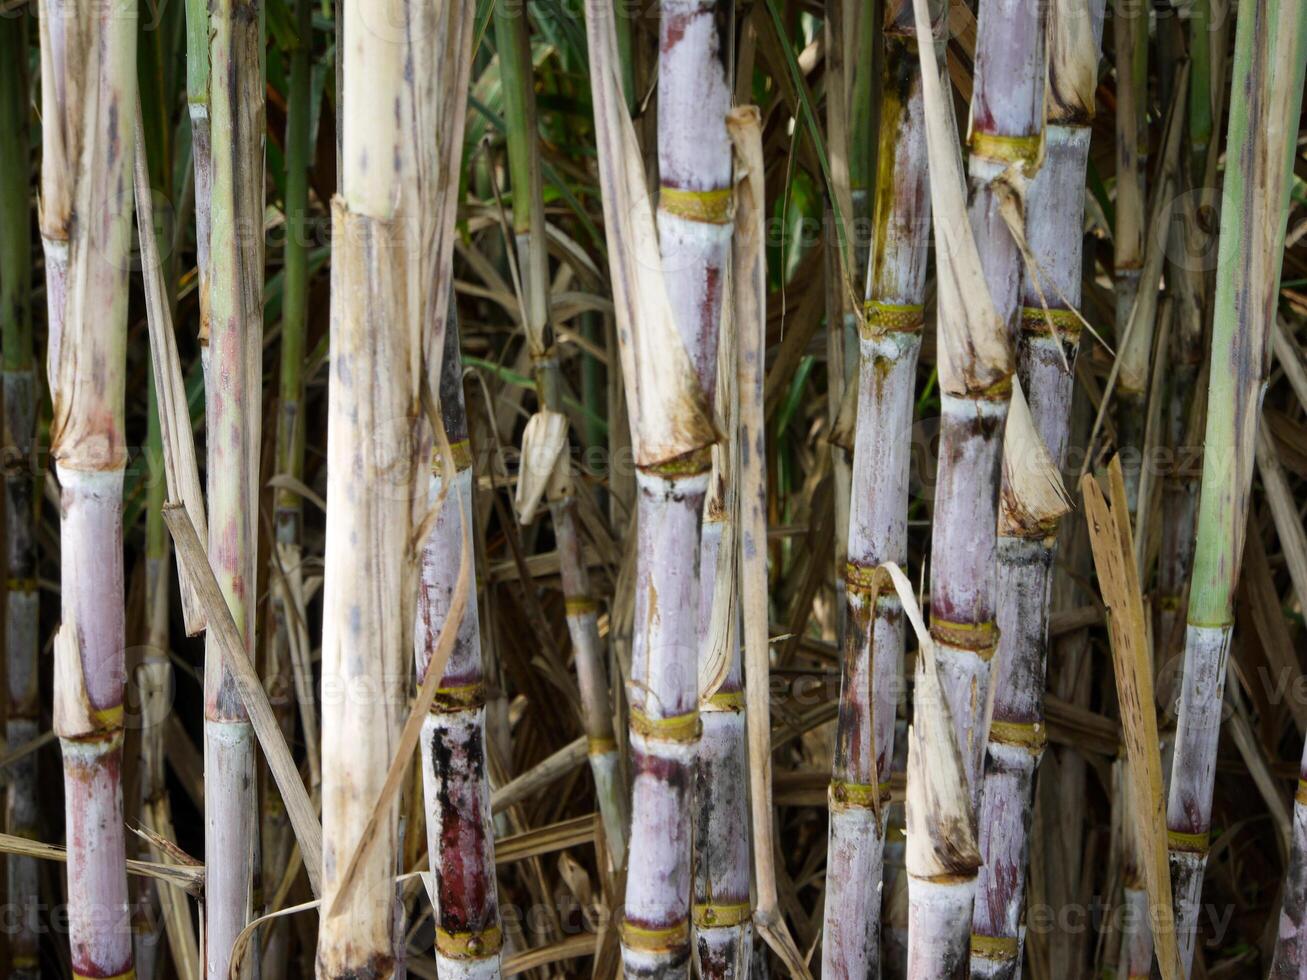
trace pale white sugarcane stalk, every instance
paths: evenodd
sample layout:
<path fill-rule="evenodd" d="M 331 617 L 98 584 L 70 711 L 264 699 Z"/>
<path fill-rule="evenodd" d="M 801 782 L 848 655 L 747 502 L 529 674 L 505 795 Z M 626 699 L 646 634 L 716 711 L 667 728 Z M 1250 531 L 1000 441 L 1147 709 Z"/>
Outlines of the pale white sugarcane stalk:
<path fill-rule="evenodd" d="M 713 451 L 713 470 L 704 514 L 700 554 L 699 635 L 699 705 L 702 733 L 695 767 L 693 813 L 694 854 L 693 931 L 699 975 L 706 980 L 748 977 L 753 944 L 748 817 L 748 782 L 745 705 L 739 640 L 740 628 L 736 550 L 738 447 L 733 437 L 738 407 L 736 368 L 738 353 L 733 321 L 724 316 L 717 360 L 717 415 L 727 436 Z"/>
<path fill-rule="evenodd" d="M 632 652 L 631 745 L 634 787 L 622 942 L 625 971 L 629 977 L 680 977 L 688 975 L 690 882 L 690 776 L 699 734 L 697 695 L 697 554 L 709 459 L 707 448 L 716 438 L 695 369 L 703 361 L 685 344 L 668 298 L 638 146 L 621 92 L 613 9 L 602 0 L 586 0 L 586 22 L 592 73 L 599 172 L 621 358 L 637 471 L 639 536 Z"/>
<path fill-rule="evenodd" d="M 874 206 L 875 235 L 867 275 L 867 300 L 861 331 L 847 561 L 843 570 L 847 607 L 839 718 L 829 803 L 830 817 L 822 972 L 831 976 L 879 975 L 885 815 L 904 638 L 903 612 L 896 596 L 880 589 L 875 569 L 886 560 L 906 563 L 910 434 L 916 364 L 920 348 L 930 213 L 920 63 L 915 51 L 916 31 L 910 4 L 899 0 L 885 7 L 885 60 L 881 84 L 881 140 Z"/>
<path fill-rule="evenodd" d="M 485 744 L 485 686 L 481 658 L 481 631 L 477 616 L 476 591 L 470 591 L 457 630 L 457 639 L 422 727 L 422 781 L 426 802 L 427 845 L 435 887 L 435 958 L 442 977 L 499 977 L 499 954 L 503 943 L 494 873 L 494 827 L 490 817 L 490 789 Z M 440 407 L 455 472 L 424 549 L 414 639 L 419 683 L 423 681 L 454 598 L 464 535 L 472 535 L 472 453 L 468 443 L 468 423 L 463 401 L 463 367 L 454 312 L 451 308 L 447 323 L 440 379 Z M 435 507 L 446 488 L 439 464 L 428 495 Z"/>
<path fill-rule="evenodd" d="M 959 748 L 949 702 L 939 677 L 938 647 L 928 631 L 909 582 L 897 564 L 881 565 L 882 577 L 886 572 L 921 645 L 916 665 L 913 722 L 908 734 L 907 793 L 905 805 L 907 839 L 905 861 L 909 896 L 907 977 L 911 980 L 940 980 L 969 977 L 971 916 L 980 857 L 976 843 L 975 814 L 970 799 L 965 760 Z M 919 28 L 927 27 L 919 2 L 917 8 Z"/>
<path fill-rule="evenodd" d="M 421 743 L 429 854 L 433 873 L 436 914 L 436 962 L 442 976 L 471 979 L 499 977 L 502 940 L 494 865 L 494 841 L 485 742 L 485 694 L 480 633 L 475 590 L 470 591 L 458 627 L 457 637 L 423 728 Z M 464 536 L 472 537 L 474 475 L 464 403 L 457 328 L 451 304 L 442 363 L 440 405 L 455 472 L 423 551 L 415 633 L 416 662 L 419 684 L 424 678 L 454 597 Z M 446 488 L 438 463 L 427 494 L 430 505 L 437 506 Z"/>
<path fill-rule="evenodd" d="M 423 391 L 434 388 L 442 354 L 445 298 L 436 297 L 430 271 L 447 267 L 434 260 L 428 196 L 442 177 L 419 164 L 435 151 L 434 46 L 459 39 L 440 32 L 435 11 L 399 0 L 377 3 L 349 0 L 343 5 L 344 49 L 342 191 L 333 202 L 331 365 L 328 411 L 327 507 L 322 664 L 323 914 L 318 937 L 317 972 L 320 977 L 391 976 L 395 972 L 394 885 L 398 812 L 394 799 L 380 803 L 405 717 L 406 664 L 413 640 L 418 579 L 418 524 L 427 507 L 430 437 L 423 410 Z M 377 112 L 378 98 L 398 111 Z M 359 850 L 371 825 L 367 851 Z"/>
<path fill-rule="evenodd" d="M 731 100 L 730 58 L 731 52 L 730 7 L 710 0 L 662 0 L 660 24 L 658 143 L 659 181 L 658 225 L 665 283 L 673 317 L 706 398 L 712 400 L 717 380 L 717 357 L 725 275 L 731 235 L 731 147 L 724 122 Z M 747 849 L 740 867 L 741 826 L 736 822 L 733 835 L 713 821 L 738 821 L 743 815 L 742 715 L 735 711 L 719 712 L 710 698 L 695 770 L 697 786 L 702 787 L 706 772 L 719 773 L 711 794 L 697 797 L 693 805 L 704 840 L 698 844 L 693 904 L 700 969 L 705 977 L 740 975 L 747 962 L 748 945 L 742 924 L 749 916 Z M 693 599 L 699 602 L 698 622 L 704 622 L 704 587 L 691 585 Z M 725 812 L 707 814 L 711 799 Z M 715 532 L 704 529 L 704 543 Z"/>
<path fill-rule="evenodd" d="M 257 572 L 257 524 L 262 387 L 263 179 L 264 107 L 260 0 L 222 0 L 211 5 L 209 22 L 210 120 L 213 143 L 208 290 L 210 370 L 206 378 L 209 530 L 208 550 L 215 573 L 249 655 L 253 659 Z M 204 951 L 206 977 L 226 978 L 232 944 L 251 917 L 258 818 L 253 729 L 232 677 L 210 635 L 205 642 L 205 841 L 206 885 Z"/>
<path fill-rule="evenodd" d="M 974 807 L 979 795 L 989 668 L 997 638 L 994 597 L 997 519 L 1003 427 L 1007 417 L 1013 367 L 1008 332 L 1016 304 L 1019 269 L 1010 269 L 1002 259 L 1010 253 L 1019 264 L 1017 249 L 991 200 L 994 164 L 985 157 L 972 156 L 973 204 L 971 224 L 958 219 L 964 208 L 960 156 L 947 88 L 941 83 L 933 48 L 920 45 L 927 140 L 931 173 L 930 185 L 938 262 L 939 371 L 942 411 L 931 551 L 931 632 L 939 648 L 940 682 L 949 701 Z M 930 28 L 925 0 L 914 0 L 919 34 Z M 990 255 L 981 256 L 973 226 L 986 230 Z M 1006 146 L 999 134 L 986 136 L 986 148 Z M 991 114 L 997 124 L 1013 125 L 1007 117 Z M 1025 101 L 1013 94 L 1013 115 Z M 1018 148 L 1029 143 L 1031 137 L 1017 135 Z M 1023 35 L 1019 40 L 1026 46 L 1034 42 Z M 991 298 L 991 285 L 1001 297 Z"/>
<path fill-rule="evenodd" d="M 1009 978 L 1019 973 L 1022 951 L 1020 940 L 1033 799 L 1033 780 L 1046 738 L 1043 711 L 1050 588 L 1059 517 L 1032 511 L 1018 496 L 1006 464 L 998 541 L 997 617 L 999 629 L 995 687 L 979 826 L 983 864 L 973 922 L 973 975 Z M 1026 241 L 1036 266 L 1022 278 L 1018 371 L 1033 425 L 1059 468 L 1065 456 L 1080 320 L 1073 310 L 1080 302 L 1084 183 L 1093 114 L 1104 6 L 1103 0 L 1085 6 L 1076 0 L 1056 0 L 1049 7 L 1047 122 L 1043 164 L 1028 188 L 1026 200 Z"/>
<path fill-rule="evenodd" d="M 71 967 L 78 975 L 108 977 L 132 974 L 132 946 L 125 865 L 121 775 L 123 728 L 124 628 L 121 506 L 125 462 L 124 399 L 133 141 L 131 124 L 136 102 L 136 22 L 134 2 L 110 6 L 46 0 L 40 4 L 43 148 L 40 221 L 45 253 L 49 332 L 48 373 L 52 402 L 51 447 L 61 488 L 61 623 L 54 641 L 54 727 L 63 745 Z"/>

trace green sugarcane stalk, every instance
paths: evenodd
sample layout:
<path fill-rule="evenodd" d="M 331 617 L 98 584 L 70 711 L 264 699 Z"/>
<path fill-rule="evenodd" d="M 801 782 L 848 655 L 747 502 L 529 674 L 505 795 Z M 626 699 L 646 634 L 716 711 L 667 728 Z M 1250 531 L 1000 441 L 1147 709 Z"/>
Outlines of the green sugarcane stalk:
<path fill-rule="evenodd" d="M 211 69 L 209 103 L 212 142 L 209 269 L 209 369 L 206 386 L 208 441 L 207 491 L 210 560 L 249 657 L 253 660 L 256 604 L 260 426 L 262 406 L 262 329 L 264 169 L 264 92 L 261 0 L 222 0 L 210 7 L 208 54 Z M 205 677 L 206 881 L 204 970 L 209 978 L 226 978 L 233 942 L 252 916 L 258 819 L 253 729 L 231 673 L 224 665 L 213 635 L 206 637 Z"/>
<path fill-rule="evenodd" d="M 309 273 L 308 260 L 309 229 L 308 172 L 310 160 L 312 37 L 312 0 L 294 0 L 295 36 L 291 47 L 285 146 L 285 241 L 283 251 L 281 341 L 274 456 L 275 473 L 295 481 L 303 480 L 306 437 L 304 370 L 307 325 Z M 274 538 L 269 570 L 269 624 L 264 682 L 284 733 L 289 738 L 294 735 L 297 711 L 304 727 L 311 793 L 316 794 L 321 784 L 316 717 L 314 708 L 302 574 L 302 504 L 300 494 L 281 486 L 274 493 Z M 271 780 L 264 781 L 261 855 L 265 890 L 279 879 L 291 858 L 293 832 L 281 797 Z M 273 977 L 285 973 L 291 933 L 286 923 L 273 922 L 264 952 L 262 969 Z"/>
<path fill-rule="evenodd" d="M 1204 459 L 1175 751 L 1168 794 L 1167 823 L 1182 963 L 1188 971 L 1193 958 L 1196 919 L 1208 849 L 1215 762 L 1227 660 L 1233 628 L 1233 599 L 1241 568 L 1252 479 L 1256 433 L 1270 365 L 1269 344 L 1277 305 L 1298 114 L 1301 108 L 1307 52 L 1307 1 L 1272 0 L 1239 6 L 1231 99 L 1219 250 L 1221 263 L 1214 300 Z"/>
<path fill-rule="evenodd" d="M 6 696 L 6 740 L 11 748 L 37 737 L 40 717 L 39 671 L 39 596 L 36 578 L 37 468 L 33 452 L 38 408 L 31 317 L 31 203 L 27 17 L 11 16 L 0 21 L 0 131 L 7 135 L 0 143 L 0 212 L 6 216 L 0 230 L 0 335 L 3 341 L 2 389 L 4 476 L 4 633 Z M 9 939 L 11 968 L 20 980 L 38 976 L 38 868 L 36 858 L 9 855 L 7 859 L 6 899 L 17 912 Z M 34 838 L 39 824 L 36 753 L 31 753 L 10 770 L 5 791 L 5 826 L 10 833 Z"/>

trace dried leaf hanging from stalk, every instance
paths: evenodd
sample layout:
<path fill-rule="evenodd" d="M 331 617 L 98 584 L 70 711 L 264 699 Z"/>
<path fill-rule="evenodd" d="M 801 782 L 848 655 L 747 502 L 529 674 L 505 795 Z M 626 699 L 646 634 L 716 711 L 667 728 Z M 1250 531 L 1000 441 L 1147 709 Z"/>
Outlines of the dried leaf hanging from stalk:
<path fill-rule="evenodd" d="M 1128 762 L 1132 802 L 1138 818 L 1135 828 L 1145 872 L 1157 958 L 1164 980 L 1178 980 L 1183 976 L 1177 945 L 1168 863 L 1166 819 L 1153 684 L 1153 673 L 1120 459 L 1114 456 L 1109 466 L 1110 508 L 1097 481 L 1089 474 L 1080 482 L 1101 595 L 1108 609 L 1108 621 Z"/>

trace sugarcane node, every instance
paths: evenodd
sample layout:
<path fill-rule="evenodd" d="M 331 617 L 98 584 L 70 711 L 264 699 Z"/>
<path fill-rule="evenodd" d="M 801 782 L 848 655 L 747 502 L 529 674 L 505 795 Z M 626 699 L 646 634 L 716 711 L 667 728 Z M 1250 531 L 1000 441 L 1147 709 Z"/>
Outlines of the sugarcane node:
<path fill-rule="evenodd" d="M 731 188 L 696 190 L 661 185 L 658 206 L 661 212 L 690 221 L 719 225 L 730 224 L 733 220 L 733 192 Z"/>
<path fill-rule="evenodd" d="M 110 976 L 102 977 L 94 977 L 74 971 L 72 974 L 74 980 L 135 980 L 136 976 L 135 968 L 133 968 L 121 973 Z M 17 967 L 16 962 L 13 966 Z"/>
<path fill-rule="evenodd" d="M 932 617 L 930 629 L 931 636 L 937 643 L 974 653 L 983 660 L 988 661 L 992 658 L 997 648 L 999 632 L 996 622 L 992 620 L 976 623 L 958 623 Z"/>
<path fill-rule="evenodd" d="M 844 574 L 846 589 L 850 592 L 865 596 L 876 596 L 893 590 L 889 574 L 883 565 L 868 565 L 850 560 L 846 561 Z"/>
<path fill-rule="evenodd" d="M 752 907 L 748 901 L 733 903 L 696 903 L 692 910 L 693 923 L 698 928 L 726 928 L 741 925 L 751 921 L 752 917 Z"/>
<path fill-rule="evenodd" d="M 714 712 L 738 712 L 744 710 L 746 706 L 745 694 L 741 691 L 723 691 L 719 690 L 701 703 L 700 710 Z"/>
<path fill-rule="evenodd" d="M 1307 779 L 1300 778 L 1298 782 L 1295 794 L 1295 803 L 1298 805 L 1307 806 Z"/>
<path fill-rule="evenodd" d="M 698 741 L 701 731 L 701 724 L 697 708 L 689 712 L 665 718 L 652 718 L 639 709 L 632 706 L 629 714 L 631 731 L 648 741 L 657 741 L 679 743 L 692 743 Z"/>
<path fill-rule="evenodd" d="M 920 332 L 924 325 L 924 306 L 920 304 L 895 304 L 869 299 L 864 302 L 864 313 L 860 326 L 860 336 L 864 339 L 877 339 L 885 334 L 894 332 L 914 334 Z"/>
<path fill-rule="evenodd" d="M 570 616 L 583 616 L 597 613 L 599 606 L 596 600 L 588 596 L 567 596 L 565 600 L 565 615 Z"/>
<path fill-rule="evenodd" d="M 463 439 L 449 444 L 451 458 L 455 472 L 461 472 L 471 468 L 473 460 L 469 439 Z M 433 447 L 432 458 L 433 469 L 438 475 L 441 471 L 442 463 L 440 448 L 437 444 Z"/>
<path fill-rule="evenodd" d="M 970 951 L 972 955 L 986 959 L 1000 961 L 1008 961 L 1015 960 L 1019 954 L 1019 944 L 1016 937 L 996 936 L 990 936 L 972 933 L 970 937 Z"/>
<path fill-rule="evenodd" d="M 588 754 L 591 756 L 602 756 L 616 751 L 618 746 L 615 738 L 611 736 L 590 736 L 587 740 Z"/>
<path fill-rule="evenodd" d="M 1046 745 L 1046 726 L 1041 723 L 1012 722 L 998 719 L 991 720 L 988 738 L 991 743 L 1025 749 L 1033 756 L 1039 757 Z"/>
<path fill-rule="evenodd" d="M 7 578 L 5 581 L 5 588 L 7 592 L 14 593 L 29 593 L 37 591 L 38 587 L 38 583 L 36 578 Z"/>
<path fill-rule="evenodd" d="M 502 947 L 502 928 L 496 923 L 482 930 L 462 931 L 448 931 L 437 927 L 435 948 L 441 955 L 451 959 L 482 959 L 498 953 Z"/>
<path fill-rule="evenodd" d="M 1020 326 L 1023 334 L 1028 337 L 1050 337 L 1072 345 L 1077 345 L 1080 341 L 1083 325 L 1081 318 L 1072 310 L 1063 308 L 1022 306 L 1020 310 Z"/>
<path fill-rule="evenodd" d="M 1209 850 L 1210 840 L 1210 832 L 1206 831 L 1194 833 L 1168 829 L 1167 834 L 1168 849 L 1173 852 L 1186 853 L 1205 856 Z"/>
<path fill-rule="evenodd" d="M 1026 174 L 1033 173 L 1040 161 L 1042 154 L 1043 134 L 1011 136 L 984 132 L 977 130 L 972 132 L 969 144 L 972 157 L 979 157 L 1005 166 L 1020 163 L 1025 167 Z"/>
<path fill-rule="evenodd" d="M 841 780 L 832 780 L 829 789 L 831 807 L 867 809 L 874 809 L 878 803 L 888 803 L 891 799 L 891 784 L 888 779 L 877 784 L 864 784 Z"/>
<path fill-rule="evenodd" d="M 460 711 L 473 710 L 484 706 L 486 702 L 486 691 L 484 683 L 479 682 L 471 684 L 438 688 L 435 693 L 429 711 L 432 715 Z"/>
<path fill-rule="evenodd" d="M 689 919 L 681 918 L 669 926 L 661 927 L 644 926 L 624 917 L 620 929 L 622 945 L 631 950 L 652 953 L 656 953 L 683 948 L 689 944 Z"/>
<path fill-rule="evenodd" d="M 711 469 L 711 444 L 665 461 L 646 465 L 639 468 L 646 474 L 672 480 L 679 478 L 707 474 Z"/>

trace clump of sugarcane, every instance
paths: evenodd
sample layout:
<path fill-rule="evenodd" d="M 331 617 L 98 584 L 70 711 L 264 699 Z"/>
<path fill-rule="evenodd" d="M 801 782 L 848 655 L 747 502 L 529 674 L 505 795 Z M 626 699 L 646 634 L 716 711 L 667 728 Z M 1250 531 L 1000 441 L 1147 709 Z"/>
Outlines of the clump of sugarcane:
<path fill-rule="evenodd" d="M 71 966 L 78 975 L 108 977 L 131 973 L 133 961 L 126 876 L 121 775 L 123 735 L 124 627 L 122 544 L 122 489 L 125 464 L 124 405 L 128 263 L 131 229 L 133 141 L 128 134 L 136 103 L 136 22 L 134 2 L 111 7 L 47 0 L 40 4 L 42 158 L 40 226 L 44 245 L 49 328 L 48 373 L 52 405 L 51 449 L 61 490 L 61 624 L 54 638 L 54 727 L 63 748 Z"/>
<path fill-rule="evenodd" d="M 895 716 L 904 642 L 903 610 L 895 594 L 883 589 L 877 569 L 884 561 L 906 563 L 909 462 L 915 372 L 921 341 L 930 207 L 921 69 L 912 10 L 907 0 L 885 5 L 878 166 L 873 205 L 874 239 L 868 265 L 865 310 L 861 326 L 846 566 L 843 570 L 847 606 L 839 721 L 829 801 L 830 819 L 822 970 L 827 976 L 879 974 L 882 865 L 889 775 L 894 749 Z M 940 12 L 938 2 L 930 7 L 932 25 Z"/>
<path fill-rule="evenodd" d="M 751 919 L 748 776 L 736 550 L 738 515 L 738 450 L 735 424 L 739 409 L 736 370 L 738 353 L 733 320 L 724 316 L 717 357 L 718 376 L 715 397 L 720 428 L 728 435 L 713 451 L 713 470 L 704 511 L 700 554 L 699 633 L 699 707 L 702 731 L 695 767 L 693 809 L 694 875 L 692 912 L 695 948 L 699 971 L 704 978 L 735 978 L 748 976 L 753 940 Z"/>
<path fill-rule="evenodd" d="M 633 798 L 622 945 L 627 976 L 686 976 L 689 961 L 690 837 L 689 788 L 699 735 L 697 651 L 698 552 L 711 444 L 717 440 L 696 370 L 714 364 L 702 354 L 708 339 L 692 321 L 676 320 L 664 282 L 654 222 L 634 130 L 622 98 L 613 10 L 603 0 L 587 0 L 586 12 L 600 181 L 621 357 L 637 474 L 638 542 L 632 650 L 630 734 Z"/>
<path fill-rule="evenodd" d="M 274 474 L 280 479 L 274 491 L 273 537 L 268 576 L 269 597 L 264 680 L 285 737 L 293 738 L 297 714 L 303 726 L 311 794 L 316 794 L 321 782 L 316 708 L 313 698 L 302 566 L 302 500 L 294 484 L 303 480 L 306 438 L 304 371 L 308 300 L 308 180 L 311 103 L 312 7 L 310 0 L 295 0 L 285 139 L 285 181 L 281 343 L 275 425 Z M 265 894 L 274 895 L 292 856 L 293 833 L 281 795 L 270 779 L 263 792 L 261 861 Z M 270 922 L 263 955 L 263 968 L 273 976 L 285 972 L 291 931 L 287 922 Z"/>
<path fill-rule="evenodd" d="M 36 432 L 37 398 L 30 303 L 31 269 L 29 170 L 29 103 L 26 17 L 14 16 L 0 21 L 0 131 L 8 135 L 0 143 L 0 209 L 6 217 L 0 230 L 0 328 L 3 344 L 2 390 L 4 430 L 4 629 L 6 712 L 5 736 L 10 750 L 24 745 L 38 736 L 40 713 L 38 660 L 39 642 L 39 604 L 36 537 L 37 477 L 33 447 Z M 15 913 L 9 938 L 11 968 L 19 979 L 37 976 L 39 879 L 36 858 L 8 855 L 6 897 Z M 6 779 L 4 816 L 7 833 L 35 838 L 39 820 L 36 752 L 15 761 Z"/>
<path fill-rule="evenodd" d="M 560 560 L 560 573 L 581 698 L 582 720 L 588 739 L 590 762 L 611 865 L 620 869 L 624 858 L 627 818 L 626 789 L 621 778 L 604 657 L 598 626 L 598 603 L 592 594 L 577 521 L 577 504 L 568 475 L 566 428 L 558 352 L 549 315 L 549 288 L 545 224 L 529 34 L 525 9 L 496 4 L 495 18 L 507 129 L 506 139 L 513 190 L 513 214 L 517 260 L 523 296 L 524 321 L 543 418 L 530 424 L 523 438 L 524 475 L 547 494 Z M 529 522 L 532 513 L 522 512 L 519 518 Z M 550 440 L 549 445 L 535 445 L 536 440 Z"/>
<path fill-rule="evenodd" d="M 209 269 L 208 274 L 210 370 L 206 378 L 207 486 L 210 561 L 251 661 L 254 656 L 257 569 L 260 427 L 262 400 L 262 324 L 264 172 L 264 110 L 260 0 L 224 0 L 209 7 L 208 41 L 210 126 L 214 144 L 222 149 L 211 160 Z M 252 915 L 255 850 L 258 822 L 253 728 L 231 672 L 224 666 L 215 636 L 206 635 L 204 744 L 206 793 L 205 824 L 206 886 L 204 948 L 206 976 L 226 976 L 232 944 Z"/>
<path fill-rule="evenodd" d="M 436 961 L 442 976 L 473 979 L 499 977 L 502 939 L 497 890 L 485 736 L 485 691 L 476 591 L 469 590 L 453 645 L 422 730 L 421 743 L 428 849 L 435 884 L 436 930 Z M 473 469 L 463 392 L 459 337 L 452 304 L 446 329 L 439 390 L 442 421 L 450 447 L 452 479 L 445 479 L 440 460 L 428 491 L 430 506 L 441 508 L 423 549 L 415 631 L 416 666 L 419 684 L 425 679 L 456 596 L 462 548 L 473 536 Z"/>
<path fill-rule="evenodd" d="M 1066 508 L 1057 493 L 1043 501 L 1023 483 L 1024 453 L 1040 451 L 1013 442 L 1014 428 L 1010 420 L 1005 456 L 998 542 L 997 616 L 1000 638 L 979 825 L 983 863 L 974 919 L 972 974 L 1011 978 L 1021 961 L 1021 925 L 1029 847 L 1034 773 L 1045 746 L 1044 699 L 1050 588 L 1059 519 Z M 1080 301 L 1084 198 L 1081 192 L 1087 165 L 1104 10 L 1103 0 L 1085 6 L 1076 0 L 1057 0 L 1048 7 L 1046 129 L 1043 164 L 1027 189 L 1025 201 L 1026 243 L 1033 266 L 1022 279 L 1016 366 L 1033 426 L 1058 469 L 1065 456 L 1081 322 L 1075 308 Z"/>
<path fill-rule="evenodd" d="M 430 441 L 423 411 L 424 372 L 439 368 L 423 364 L 424 320 L 418 276 L 426 267 L 420 242 L 422 209 L 415 188 L 418 153 L 412 141 L 436 137 L 416 93 L 415 79 L 426 82 L 433 66 L 406 41 L 407 28 L 420 40 L 435 28 L 404 0 L 369 5 L 351 0 L 342 9 L 344 36 L 349 39 L 344 73 L 341 190 L 332 203 L 333 250 L 328 407 L 327 500 L 322 657 L 322 780 L 324 912 L 318 932 L 317 971 L 320 977 L 390 976 L 395 966 L 394 914 L 397 807 L 385 806 L 369 839 L 364 839 L 399 739 L 418 584 L 418 513 L 427 507 Z M 376 112 L 378 99 L 398 112 Z"/>
<path fill-rule="evenodd" d="M 1270 364 L 1269 345 L 1277 303 L 1297 119 L 1301 108 L 1307 51 L 1307 1 L 1271 0 L 1267 3 L 1240 6 L 1237 23 L 1227 148 L 1219 254 L 1223 263 L 1215 293 L 1202 480 L 1175 749 L 1168 794 L 1167 825 L 1182 964 L 1187 971 L 1192 963 L 1196 918 L 1209 842 L 1211 805 L 1226 667 L 1233 625 L 1233 597 L 1242 562 L 1252 478 L 1255 437 Z"/>
<path fill-rule="evenodd" d="M 1149 13 L 1147 5 L 1131 0 L 1113 0 L 1113 31 L 1116 78 L 1115 144 L 1116 168 L 1115 226 L 1113 230 L 1113 275 L 1116 333 L 1123 361 L 1117 388 L 1121 451 L 1130 506 L 1135 507 L 1143 445 L 1146 388 L 1152 331 L 1135 331 L 1139 336 L 1129 343 L 1124 343 L 1140 286 L 1145 257 L 1146 189 Z"/>

